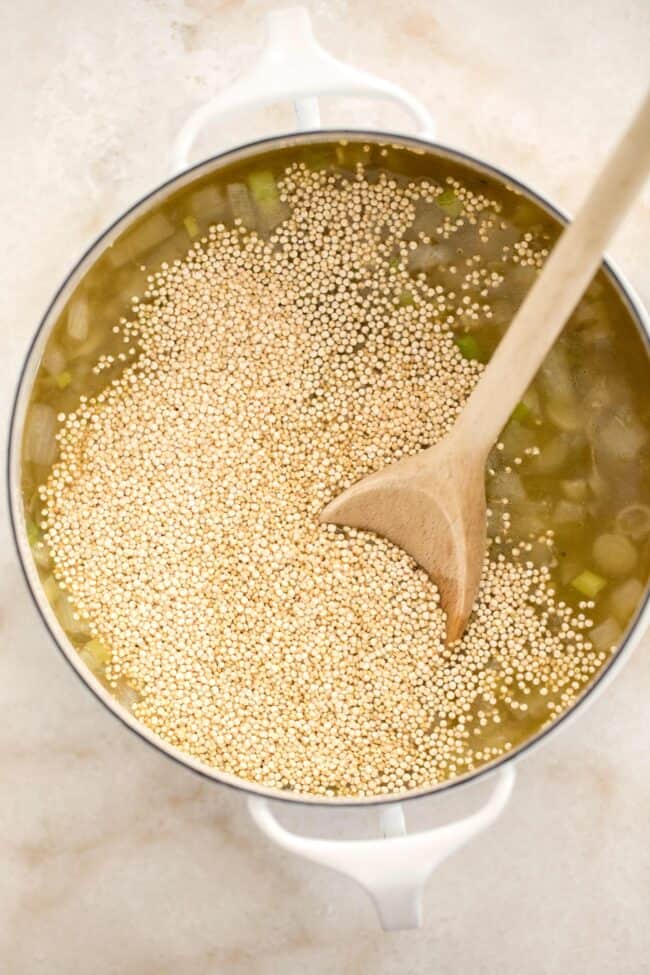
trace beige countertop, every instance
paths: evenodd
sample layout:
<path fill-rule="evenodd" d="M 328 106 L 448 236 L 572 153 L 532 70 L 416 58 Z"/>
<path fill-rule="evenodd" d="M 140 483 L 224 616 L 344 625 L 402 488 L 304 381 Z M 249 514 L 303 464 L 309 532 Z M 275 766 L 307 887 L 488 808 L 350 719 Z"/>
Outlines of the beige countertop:
<path fill-rule="evenodd" d="M 369 900 L 348 881 L 279 852 L 254 829 L 241 796 L 201 780 L 139 742 L 93 700 L 55 652 L 24 589 L 4 518 L 0 527 L 0 770 L 0 970 L 5 975 L 300 975 L 437 975 L 642 975 L 650 963 L 650 643 L 647 639 L 612 686 L 586 713 L 519 764 L 515 794 L 497 825 L 439 868 L 427 887 L 423 930 L 390 935 L 380 933 Z M 134 199 L 166 176 L 170 142 L 188 112 L 252 61 L 261 39 L 260 14 L 282 4 L 261 0 L 25 0 L 3 5 L 0 39 L 0 82 L 3 98 L 1 293 L 2 416 L 6 418 L 22 355 L 51 294 L 86 242 Z M 578 203 L 592 168 L 602 158 L 647 81 L 650 17 L 648 0 L 490 0 L 314 0 L 310 5 L 319 37 L 336 55 L 412 88 L 434 111 L 442 140 L 481 155 L 527 180 L 569 210 Z M 647 302 L 650 186 L 613 245 L 613 253 Z M 205 137 L 202 150 L 287 125 L 290 115 L 280 109 L 241 119 Z M 436 800 L 422 800 L 406 814 L 413 825 L 433 824 L 476 805 L 479 786 Z M 325 107 L 325 120 L 398 127 L 401 116 L 385 106 L 348 102 Z M 291 811 L 286 818 L 295 826 L 341 836 L 339 814 Z M 354 814 L 351 829 L 375 829 L 375 812 Z"/>

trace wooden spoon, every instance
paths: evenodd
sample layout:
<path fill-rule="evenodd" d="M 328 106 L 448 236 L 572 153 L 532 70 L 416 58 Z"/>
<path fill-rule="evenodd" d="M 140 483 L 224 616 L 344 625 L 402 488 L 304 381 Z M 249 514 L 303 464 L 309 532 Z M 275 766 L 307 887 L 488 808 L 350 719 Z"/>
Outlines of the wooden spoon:
<path fill-rule="evenodd" d="M 402 548 L 424 568 L 439 588 L 442 608 L 446 611 L 448 643 L 461 637 L 473 606 L 482 571 L 486 541 L 485 462 L 493 445 L 598 268 L 604 248 L 643 185 L 650 163 L 650 91 L 630 126 L 611 155 L 573 222 L 565 229 L 450 432 L 439 443 L 361 479 L 324 508 L 320 521 L 377 532 Z"/>

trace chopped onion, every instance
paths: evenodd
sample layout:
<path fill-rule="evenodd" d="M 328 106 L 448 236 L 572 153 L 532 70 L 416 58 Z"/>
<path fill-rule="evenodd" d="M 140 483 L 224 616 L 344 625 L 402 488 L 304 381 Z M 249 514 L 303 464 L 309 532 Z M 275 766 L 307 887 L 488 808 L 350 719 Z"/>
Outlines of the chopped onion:
<path fill-rule="evenodd" d="M 26 460 L 45 466 L 51 465 L 57 456 L 58 446 L 55 436 L 57 428 L 57 420 L 55 411 L 50 405 L 39 403 L 33 403 L 29 409 L 25 426 L 24 441 L 24 456 Z"/>
<path fill-rule="evenodd" d="M 408 260 L 409 270 L 413 273 L 428 272 L 439 266 L 449 263 L 451 256 L 450 249 L 443 245 L 438 244 L 434 245 L 423 243 L 419 243 L 415 250 L 409 251 Z"/>
<path fill-rule="evenodd" d="M 540 369 L 539 375 L 542 386 L 549 400 L 556 399 L 568 404 L 574 402 L 576 398 L 576 390 L 566 350 L 562 345 L 556 344 L 549 352 Z"/>
<path fill-rule="evenodd" d="M 42 367 L 51 375 L 56 376 L 65 370 L 66 362 L 66 357 L 63 348 L 56 342 L 50 341 L 47 345 L 42 358 Z"/>
<path fill-rule="evenodd" d="M 248 229 L 255 229 L 257 222 L 255 212 L 248 190 L 245 184 L 241 183 L 233 183 L 228 185 L 226 191 L 232 214 L 234 220 L 240 220 L 242 225 Z"/>
<path fill-rule="evenodd" d="M 192 210 L 196 218 L 203 223 L 210 224 L 222 222 L 227 218 L 227 205 L 224 194 L 219 187 L 208 185 L 199 190 L 191 196 L 190 201 Z"/>
<path fill-rule="evenodd" d="M 635 568 L 637 561 L 637 551 L 633 544 L 626 536 L 613 533 L 604 533 L 595 540 L 592 551 L 595 563 L 606 575 L 615 577 L 627 575 Z"/>
<path fill-rule="evenodd" d="M 125 681 L 121 680 L 113 692 L 116 698 L 127 710 L 132 711 L 134 705 L 138 703 L 141 699 L 140 694 Z"/>
<path fill-rule="evenodd" d="M 557 504 L 554 511 L 553 519 L 556 524 L 580 524 L 584 522 L 586 517 L 586 510 L 584 505 L 577 502 L 561 499 Z"/>
<path fill-rule="evenodd" d="M 579 502 L 587 500 L 589 492 L 589 487 L 587 481 L 583 479 L 566 479 L 561 481 L 561 488 L 564 495 L 568 500 Z"/>
<path fill-rule="evenodd" d="M 578 402 L 573 399 L 569 401 L 555 398 L 547 401 L 545 408 L 548 419 L 560 430 L 567 432 L 574 432 L 583 428 L 583 419 Z"/>
<path fill-rule="evenodd" d="M 521 478 L 516 472 L 499 471 L 489 479 L 487 485 L 487 493 L 489 498 L 497 501 L 505 498 L 512 502 L 526 501 L 527 494 Z"/>
<path fill-rule="evenodd" d="M 601 449 L 614 458 L 627 461 L 634 460 L 647 441 L 649 435 L 636 416 L 630 409 L 626 410 L 611 416 L 601 424 L 594 434 L 594 444 L 597 451 Z"/>
<path fill-rule="evenodd" d="M 616 518 L 616 525 L 619 531 L 635 540 L 640 540 L 646 537 L 650 532 L 650 507 L 644 504 L 636 503 L 628 506 L 620 511 Z"/>
<path fill-rule="evenodd" d="M 66 633 L 73 635 L 90 635 L 90 631 L 86 622 L 80 616 L 73 605 L 65 594 L 62 593 L 56 604 L 56 613 L 60 623 Z"/>
<path fill-rule="evenodd" d="M 108 249 L 108 258 L 114 267 L 120 267 L 129 261 L 137 259 L 172 236 L 175 231 L 174 225 L 166 215 L 160 211 L 151 215 L 129 230 Z"/>
<path fill-rule="evenodd" d="M 569 444 L 561 436 L 557 436 L 547 442 L 540 450 L 539 454 L 533 457 L 530 466 L 531 471 L 542 474 L 550 474 L 556 472 L 564 466 L 569 457 Z"/>
<path fill-rule="evenodd" d="M 636 578 L 632 577 L 621 583 L 610 595 L 609 604 L 612 613 L 621 624 L 625 625 L 637 608 L 644 594 L 644 585 Z"/>
<path fill-rule="evenodd" d="M 87 339 L 89 330 L 89 312 L 87 300 L 83 297 L 78 297 L 71 302 L 68 310 L 66 330 L 69 337 L 73 342 L 78 343 L 85 341 Z"/>
<path fill-rule="evenodd" d="M 589 638 L 596 650 L 603 652 L 614 650 L 618 644 L 622 634 L 622 629 L 616 620 L 610 617 L 590 630 Z"/>

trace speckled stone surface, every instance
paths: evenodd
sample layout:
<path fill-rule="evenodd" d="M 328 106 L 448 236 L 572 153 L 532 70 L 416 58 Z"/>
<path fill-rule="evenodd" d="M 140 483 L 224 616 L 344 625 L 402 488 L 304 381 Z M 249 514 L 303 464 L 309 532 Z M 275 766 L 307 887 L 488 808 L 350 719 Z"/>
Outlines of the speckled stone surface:
<path fill-rule="evenodd" d="M 519 764 L 513 800 L 492 830 L 444 864 L 428 883 L 423 930 L 390 935 L 380 933 L 369 901 L 351 882 L 280 853 L 255 831 L 240 796 L 200 780 L 139 742 L 96 704 L 52 647 L 25 592 L 3 518 L 0 542 L 0 782 L 0 971 L 5 975 L 335 975 L 568 975 L 643 975 L 650 965 L 650 642 L 646 639 L 614 684 L 582 716 Z M 260 0 L 27 0 L 2 4 L 0 42 L 3 138 L 0 144 L 3 230 L 0 248 L 2 415 L 6 418 L 20 363 L 36 322 L 61 278 L 89 239 L 136 197 L 166 176 L 170 141 L 191 109 L 232 78 L 254 57 L 261 38 L 261 14 L 279 4 Z M 650 11 L 647 0 L 494 0 L 482 4 L 469 0 L 316 0 L 310 5 L 319 37 L 336 55 L 414 89 L 436 114 L 441 139 L 491 160 L 527 180 L 570 209 L 578 203 L 593 166 L 602 158 L 647 81 Z M 611 250 L 647 302 L 650 186 L 642 203 L 620 232 Z M 375 831 L 377 814 L 293 811 L 283 817 L 295 827 L 331 836 Z M 281 107 L 206 133 L 200 151 L 288 126 L 291 114 Z M 483 786 L 408 807 L 409 825 L 421 828 L 477 806 Z M 379 104 L 326 104 L 325 121 L 395 127 L 404 123 L 397 112 Z"/>

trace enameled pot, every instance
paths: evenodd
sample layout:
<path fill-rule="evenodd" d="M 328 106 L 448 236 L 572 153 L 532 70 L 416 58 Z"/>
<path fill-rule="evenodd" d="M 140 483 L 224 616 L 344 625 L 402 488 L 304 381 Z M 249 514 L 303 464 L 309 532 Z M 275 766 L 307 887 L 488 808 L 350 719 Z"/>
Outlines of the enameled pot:
<path fill-rule="evenodd" d="M 193 114 L 180 133 L 173 153 L 175 176 L 131 207 L 90 246 L 60 287 L 35 334 L 24 363 L 12 412 L 8 462 L 10 513 L 18 555 L 29 590 L 48 631 L 70 665 L 101 703 L 142 739 L 204 777 L 247 793 L 250 812 L 257 825 L 280 846 L 348 875 L 363 885 L 375 902 L 384 929 L 416 927 L 421 923 L 421 890 L 434 867 L 498 816 L 512 791 L 516 757 L 542 741 L 590 702 L 615 674 L 639 640 L 650 618 L 650 605 L 647 597 L 615 655 L 569 710 L 550 727 L 501 758 L 453 781 L 395 796 L 366 799 L 342 799 L 292 795 L 254 784 L 202 764 L 160 739 L 107 692 L 82 661 L 62 629 L 43 592 L 27 538 L 20 491 L 20 451 L 28 398 L 47 338 L 62 309 L 89 268 L 116 239 L 139 218 L 173 192 L 233 161 L 246 159 L 273 148 L 317 142 L 323 138 L 317 100 L 319 93 L 383 98 L 399 103 L 418 125 L 418 138 L 390 133 L 390 140 L 425 151 L 433 157 L 454 159 L 479 172 L 518 188 L 562 223 L 567 218 L 540 195 L 516 179 L 483 162 L 434 142 L 434 123 L 425 107 L 401 88 L 336 61 L 320 47 L 313 36 L 307 12 L 300 7 L 269 13 L 267 44 L 258 63 L 251 72 Z M 198 133 L 206 120 L 284 99 L 294 101 L 299 132 L 248 143 L 187 169 L 187 156 Z M 337 841 L 304 837 L 289 832 L 275 819 L 270 800 L 311 805 L 346 806 L 377 805 L 383 837 L 371 840 Z M 406 834 L 402 804 L 406 800 L 452 789 L 486 776 L 494 785 L 490 800 L 477 813 L 446 826 L 414 834 Z M 609 261 L 603 267 L 646 342 L 650 343 L 650 324 L 638 299 Z M 386 132 L 327 130 L 327 140 L 362 136 L 365 142 L 386 141 Z"/>

